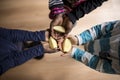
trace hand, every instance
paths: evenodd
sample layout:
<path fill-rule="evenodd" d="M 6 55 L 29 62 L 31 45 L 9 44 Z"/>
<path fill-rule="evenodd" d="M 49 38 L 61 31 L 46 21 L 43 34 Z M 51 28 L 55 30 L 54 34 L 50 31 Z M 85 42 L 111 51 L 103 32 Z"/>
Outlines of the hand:
<path fill-rule="evenodd" d="M 74 35 L 68 35 L 68 40 L 69 38 L 73 46 L 74 45 L 79 45 L 79 41 L 77 37 Z"/>
<path fill-rule="evenodd" d="M 60 14 L 56 16 L 55 19 L 54 18 L 50 25 L 50 34 L 53 38 L 57 40 L 59 37 L 66 37 L 68 34 L 72 29 L 74 25 L 73 24 L 69 18 L 65 15 L 61 14 Z M 57 26 L 63 26 L 64 27 L 66 32 L 64 32 L 66 33 L 61 35 L 60 33 L 59 33 L 55 31 L 54 31 L 53 27 L 55 26 L 59 25 Z"/>
<path fill-rule="evenodd" d="M 53 38 L 57 39 L 57 34 L 53 29 L 53 27 L 58 25 L 61 26 L 63 22 L 63 14 L 59 14 L 51 21 L 50 26 L 50 34 Z"/>
<path fill-rule="evenodd" d="M 57 49 L 52 49 L 49 47 L 49 43 L 47 42 L 42 42 L 42 43 L 44 49 L 44 53 L 54 53 L 58 51 Z"/>
<path fill-rule="evenodd" d="M 62 26 L 65 28 L 66 34 L 67 35 L 72 29 L 74 25 L 73 24 L 69 18 L 68 16 L 64 15 L 63 22 Z"/>

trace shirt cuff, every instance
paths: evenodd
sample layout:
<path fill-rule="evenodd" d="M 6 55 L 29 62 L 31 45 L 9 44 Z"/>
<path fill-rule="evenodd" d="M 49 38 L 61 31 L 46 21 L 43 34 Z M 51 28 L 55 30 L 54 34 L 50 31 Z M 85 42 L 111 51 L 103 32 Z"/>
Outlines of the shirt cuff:
<path fill-rule="evenodd" d="M 71 55 L 73 57 L 75 52 L 77 48 L 73 47 Z"/>
<path fill-rule="evenodd" d="M 49 15 L 50 20 L 51 19 L 54 19 L 56 15 L 63 13 L 65 13 L 64 7 L 56 7 L 52 9 L 51 10 L 51 11 Z"/>
<path fill-rule="evenodd" d="M 78 45 L 82 45 L 82 37 L 81 39 L 80 35 L 75 35 L 75 36 L 78 40 Z"/>

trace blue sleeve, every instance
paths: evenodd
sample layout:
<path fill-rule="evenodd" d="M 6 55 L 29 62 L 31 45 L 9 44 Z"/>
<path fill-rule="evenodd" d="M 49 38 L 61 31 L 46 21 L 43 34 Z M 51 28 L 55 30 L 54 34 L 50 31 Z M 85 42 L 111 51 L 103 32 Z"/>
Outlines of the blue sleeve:
<path fill-rule="evenodd" d="M 104 59 L 100 58 L 100 54 L 99 56 L 91 54 L 91 53 L 84 51 L 83 51 L 78 48 L 74 48 L 74 49 L 72 53 L 72 57 L 76 60 L 81 62 L 87 66 L 98 71 L 111 74 L 115 74 L 118 72 L 114 71 L 118 69 L 113 68 L 112 65 L 113 65 L 111 60 L 109 59 Z"/>
<path fill-rule="evenodd" d="M 36 57 L 37 56 L 42 56 L 44 53 L 44 49 L 42 45 L 43 44 L 37 46 L 27 49 L 29 50 L 25 50 L 21 52 L 17 52 L 17 51 L 10 53 L 7 57 L 6 55 L 6 59 L 5 57 L 1 62 L 0 60 L 0 75 L 1 75 L 5 72 L 11 68 L 15 67 L 24 63 L 32 58 Z"/>
<path fill-rule="evenodd" d="M 99 57 L 92 54 L 88 52 L 82 50 L 78 48 L 74 48 L 72 53 L 72 57 L 78 61 L 79 61 L 88 66 L 94 69 L 95 69 L 99 60 Z"/>
<path fill-rule="evenodd" d="M 0 37 L 4 37 L 3 38 L 13 42 L 26 41 L 45 41 L 45 31 L 35 31 L 37 32 L 27 31 L 23 30 L 11 29 L 0 28 Z"/>
<path fill-rule="evenodd" d="M 75 36 L 78 38 L 79 42 L 79 44 L 84 44 L 88 42 L 93 40 L 98 39 L 106 35 L 108 36 L 105 37 L 110 37 L 111 32 L 115 27 L 116 29 L 115 24 L 120 21 L 113 21 L 109 22 L 106 22 L 102 24 L 96 25 L 91 28 L 87 30 L 86 30 L 78 35 Z M 110 35 L 108 35 L 108 34 L 109 34 Z"/>

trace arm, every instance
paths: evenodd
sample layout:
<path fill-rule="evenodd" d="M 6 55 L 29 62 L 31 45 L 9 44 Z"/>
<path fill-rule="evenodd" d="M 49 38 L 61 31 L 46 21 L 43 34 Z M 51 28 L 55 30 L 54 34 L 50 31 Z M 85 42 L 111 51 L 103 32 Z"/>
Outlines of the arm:
<path fill-rule="evenodd" d="M 50 26 L 50 34 L 53 38 L 57 39 L 57 36 L 54 35 L 56 35 L 53 29 L 53 27 L 58 25 L 61 26 L 63 22 L 63 15 L 65 11 L 64 10 L 63 4 L 64 6 L 64 4 L 62 0 L 49 0 L 49 10 L 50 8 L 49 18 L 53 20 L 51 21 Z"/>
<path fill-rule="evenodd" d="M 45 41 L 45 31 L 38 31 L 34 32 L 22 30 L 10 29 L 0 28 L 0 36 L 4 38 L 13 42 L 26 41 Z"/>
<path fill-rule="evenodd" d="M 78 61 L 79 61 L 93 69 L 94 69 L 101 72 L 109 73 L 116 74 L 116 71 L 114 70 L 117 70 L 112 67 L 111 60 L 110 60 L 106 58 L 107 56 L 103 59 L 104 58 L 100 58 L 100 55 L 97 56 L 85 51 L 83 51 L 78 48 L 73 48 L 72 55 L 72 57 Z"/>
<path fill-rule="evenodd" d="M 116 28 L 116 26 L 115 25 L 119 22 L 120 22 L 120 21 L 113 21 L 111 22 L 105 22 L 105 23 L 94 26 L 91 28 L 87 30 L 86 30 L 80 34 L 75 36 L 78 38 L 79 44 L 79 45 L 84 44 L 90 41 L 92 41 L 96 39 L 98 39 L 102 37 L 108 37 L 112 36 L 110 35 L 112 30 Z M 108 33 L 109 33 L 109 34 L 108 35 Z"/>
<path fill-rule="evenodd" d="M 20 51 L 22 52 L 17 51 L 13 51 L 10 53 L 9 54 L 9 55 L 0 62 L 0 75 L 1 75 L 9 69 L 17 66 L 22 64 L 31 59 L 37 56 L 42 56 L 44 53 L 44 49 L 41 43 L 40 45 L 27 49 L 29 50 Z"/>
<path fill-rule="evenodd" d="M 99 59 L 99 57 L 92 54 L 88 52 L 82 50 L 78 48 L 73 48 L 72 52 L 72 56 L 71 54 L 72 58 L 76 59 L 76 60 L 81 62 L 86 65 L 94 69 L 95 69 L 98 63 Z"/>
<path fill-rule="evenodd" d="M 98 7 L 102 5 L 103 1 L 104 2 L 108 0 L 87 0 L 87 1 L 81 4 L 77 7 L 71 12 L 67 14 L 67 15 L 72 22 L 73 24 L 77 21 L 75 20 L 80 20 L 78 19 L 82 17 L 86 14 L 87 14 L 92 11 Z"/>

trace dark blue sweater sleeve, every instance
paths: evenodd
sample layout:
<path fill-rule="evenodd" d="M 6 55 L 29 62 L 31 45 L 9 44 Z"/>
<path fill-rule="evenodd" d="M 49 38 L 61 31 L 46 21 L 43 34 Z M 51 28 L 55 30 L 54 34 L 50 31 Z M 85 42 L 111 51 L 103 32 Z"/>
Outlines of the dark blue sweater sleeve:
<path fill-rule="evenodd" d="M 26 41 L 45 41 L 45 31 L 44 30 L 42 31 L 35 31 L 37 32 L 27 31 L 23 30 L 11 29 L 0 28 L 0 37 L 2 37 L 8 40 L 13 42 Z"/>
<path fill-rule="evenodd" d="M 9 69 L 24 63 L 34 57 L 38 56 L 42 56 L 44 53 L 44 49 L 42 45 L 42 44 L 37 46 L 27 49 L 29 50 L 25 50 L 21 52 L 17 52 L 17 51 L 10 53 L 8 57 L 7 55 L 6 59 L 5 57 L 3 61 L 0 61 L 0 75 L 1 75 Z"/>
<path fill-rule="evenodd" d="M 87 14 L 92 11 L 98 7 L 102 5 L 103 1 L 104 2 L 108 0 L 87 0 L 87 1 L 81 4 L 77 7 L 73 9 L 74 10 L 66 15 L 69 17 L 73 24 L 77 21 L 75 20 L 80 20 L 78 19 L 82 17 L 86 14 Z"/>

